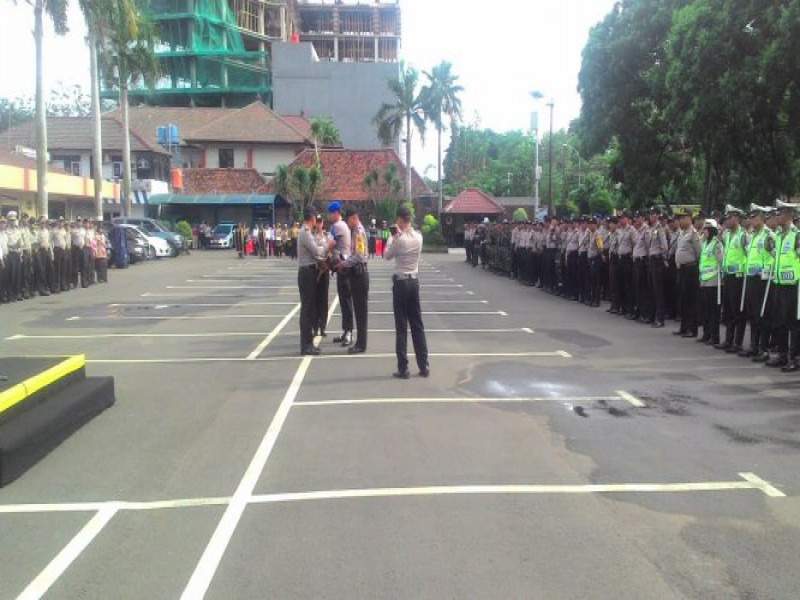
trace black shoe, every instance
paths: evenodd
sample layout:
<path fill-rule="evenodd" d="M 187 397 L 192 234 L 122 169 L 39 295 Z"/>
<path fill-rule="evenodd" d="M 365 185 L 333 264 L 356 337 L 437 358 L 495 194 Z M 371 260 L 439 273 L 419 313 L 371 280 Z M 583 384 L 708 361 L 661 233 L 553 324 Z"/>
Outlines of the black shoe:
<path fill-rule="evenodd" d="M 424 378 L 428 378 L 430 375 L 430 371 L 429 367 L 424 369 L 420 369 L 419 374 L 420 377 Z"/>
<path fill-rule="evenodd" d="M 746 350 L 742 350 L 738 352 L 738 356 L 744 358 L 751 358 L 757 354 L 757 352 L 752 349 L 748 349 Z"/>
<path fill-rule="evenodd" d="M 320 336 L 324 338 L 327 337 L 327 334 L 325 330 L 322 330 L 319 334 Z"/>
<path fill-rule="evenodd" d="M 410 379 L 410 372 L 407 370 L 403 371 L 398 371 L 393 373 L 392 376 L 393 377 L 397 379 Z"/>
<path fill-rule="evenodd" d="M 718 342 L 713 345 L 714 349 L 727 351 L 730 346 L 730 344 L 726 343 L 720 343 Z"/>
<path fill-rule="evenodd" d="M 651 324 L 651 327 L 654 328 L 664 328 L 665 326 L 664 322 L 663 321 L 661 322 L 655 322 Z"/>
<path fill-rule="evenodd" d="M 770 357 L 769 353 L 763 352 L 759 352 L 751 358 L 752 362 L 757 363 L 765 363 L 769 361 Z"/>
<path fill-rule="evenodd" d="M 704 336 L 702 337 L 701 337 L 696 340 L 698 344 L 699 343 L 708 344 L 710 339 Z"/>
<path fill-rule="evenodd" d="M 742 347 L 737 345 L 732 345 L 724 351 L 729 354 L 738 354 L 741 350 L 742 352 Z"/>
<path fill-rule="evenodd" d="M 672 332 L 673 335 L 678 336 L 683 336 L 687 333 L 684 331 L 680 330 L 676 330 Z"/>
<path fill-rule="evenodd" d="M 343 333 L 343 334 L 332 339 L 334 340 L 331 340 L 335 343 L 340 343 L 344 341 L 346 334 L 347 333 Z"/>
<path fill-rule="evenodd" d="M 800 366 L 796 360 L 788 361 L 788 364 L 782 367 L 781 371 L 785 373 L 791 373 L 796 372 L 800 370 Z"/>
<path fill-rule="evenodd" d="M 698 334 L 696 333 L 698 332 L 686 332 L 680 337 L 685 338 L 696 338 Z"/>
<path fill-rule="evenodd" d="M 776 356 L 765 363 L 767 367 L 775 368 L 787 366 L 788 362 L 788 358 L 784 356 Z"/>
<path fill-rule="evenodd" d="M 353 346 L 348 349 L 348 354 L 352 354 L 350 355 L 365 353 L 367 349 L 357 346 Z"/>
<path fill-rule="evenodd" d="M 352 345 L 353 343 L 352 337 L 352 333 L 351 332 L 347 332 L 343 337 L 341 344 L 342 347 L 348 347 Z"/>
<path fill-rule="evenodd" d="M 301 355 L 306 356 L 318 356 L 321 354 L 321 350 L 319 348 L 315 347 L 312 346 L 301 351 Z"/>

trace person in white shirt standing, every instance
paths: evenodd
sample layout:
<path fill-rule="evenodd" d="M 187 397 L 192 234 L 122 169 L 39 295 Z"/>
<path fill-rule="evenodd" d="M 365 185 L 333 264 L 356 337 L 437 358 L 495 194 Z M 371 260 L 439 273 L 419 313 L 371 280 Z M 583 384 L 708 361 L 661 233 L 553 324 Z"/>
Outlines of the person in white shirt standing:
<path fill-rule="evenodd" d="M 399 370 L 392 375 L 396 378 L 407 379 L 411 376 L 408 369 L 407 344 L 407 331 L 410 324 L 412 340 L 420 377 L 428 377 L 430 373 L 426 338 L 421 313 L 419 286 L 419 262 L 423 244 L 422 235 L 412 228 L 410 211 L 404 205 L 397 209 L 396 222 L 397 232 L 390 238 L 388 247 L 384 253 L 384 260 L 395 260 L 395 267 L 393 277 L 393 304 L 396 334 L 396 352 Z"/>

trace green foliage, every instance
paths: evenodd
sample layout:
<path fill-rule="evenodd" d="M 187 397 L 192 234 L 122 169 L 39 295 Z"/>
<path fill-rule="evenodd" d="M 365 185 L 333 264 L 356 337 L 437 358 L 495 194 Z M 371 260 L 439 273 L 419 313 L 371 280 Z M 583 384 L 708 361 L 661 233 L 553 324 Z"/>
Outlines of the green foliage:
<path fill-rule="evenodd" d="M 284 165 L 278 166 L 274 180 L 275 189 L 278 194 L 290 201 L 296 212 L 301 215 L 304 209 L 313 205 L 317 195 L 322 185 L 323 175 L 320 165 L 317 163 L 308 168 L 301 166 L 288 167 Z"/>
<path fill-rule="evenodd" d="M 527 211 L 521 207 L 514 211 L 512 218 L 513 221 L 520 222 L 527 221 L 529 218 Z"/>
<path fill-rule="evenodd" d="M 181 220 L 175 225 L 174 232 L 181 235 L 186 240 L 192 240 L 192 228 L 190 224 L 185 220 Z"/>
<path fill-rule="evenodd" d="M 591 32 L 585 48 L 578 86 L 583 99 L 579 133 L 584 149 L 594 153 L 612 147 L 614 182 L 621 182 L 625 202 L 635 208 L 645 204 L 701 201 L 706 209 L 730 202 L 743 206 L 755 199 L 767 204 L 778 195 L 794 196 L 800 187 L 800 86 L 800 64 L 788 58 L 800 52 L 800 0 L 769 2 L 761 0 L 622 0 Z"/>
<path fill-rule="evenodd" d="M 438 220 L 431 214 L 427 214 L 423 219 L 422 226 L 422 234 L 429 234 L 434 233 L 440 231 L 440 224 Z"/>
<path fill-rule="evenodd" d="M 425 232 L 423 228 L 422 236 L 423 234 L 423 250 L 429 251 L 433 249 L 446 248 L 446 243 L 440 231 L 436 230 Z"/>
<path fill-rule="evenodd" d="M 325 117 L 316 117 L 311 120 L 311 135 L 317 145 L 324 147 L 341 147 L 342 144 L 340 131 L 336 126 L 332 119 Z"/>
<path fill-rule="evenodd" d="M 390 224 L 394 223 L 396 216 L 398 205 L 397 201 L 391 197 L 387 197 L 377 201 L 375 208 L 375 217 L 378 222 L 385 221 Z"/>

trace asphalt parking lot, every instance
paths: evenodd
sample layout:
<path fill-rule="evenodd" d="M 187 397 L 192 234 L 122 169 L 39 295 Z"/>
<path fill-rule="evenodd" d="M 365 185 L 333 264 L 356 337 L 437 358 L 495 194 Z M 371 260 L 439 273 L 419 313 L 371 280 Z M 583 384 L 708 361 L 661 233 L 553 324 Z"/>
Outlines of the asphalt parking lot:
<path fill-rule="evenodd" d="M 796 598 L 800 587 L 800 381 L 670 335 L 556 298 L 465 264 L 462 256 L 426 256 L 421 274 L 424 319 L 431 353 L 431 378 L 396 381 L 389 264 L 372 261 L 368 353 L 352 357 L 331 342 L 341 322 L 332 287 L 329 334 L 320 357 L 299 357 L 296 265 L 287 260 L 239 259 L 224 250 L 165 260 L 109 273 L 110 284 L 0 307 L 0 353 L 5 356 L 86 353 L 88 374 L 115 376 L 118 402 L 0 493 L 0 598 L 104 598 Z"/>

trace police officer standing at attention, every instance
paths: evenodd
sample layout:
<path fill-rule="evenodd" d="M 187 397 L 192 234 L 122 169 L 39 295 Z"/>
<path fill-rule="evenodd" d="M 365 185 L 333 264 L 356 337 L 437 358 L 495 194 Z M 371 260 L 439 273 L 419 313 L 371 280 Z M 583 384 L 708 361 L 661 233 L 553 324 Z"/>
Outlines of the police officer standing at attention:
<path fill-rule="evenodd" d="M 344 261 L 349 257 L 351 249 L 351 231 L 341 217 L 341 204 L 335 201 L 329 204 L 328 209 L 330 224 L 330 232 L 331 240 L 328 247 L 333 253 L 334 265 Z M 350 280 L 346 271 L 342 270 L 337 272 L 337 292 L 342 313 L 342 335 L 333 338 L 333 343 L 339 343 L 344 347 L 350 346 L 352 342 L 353 318 L 353 301 Z"/>
<path fill-rule="evenodd" d="M 723 320 L 726 326 L 726 335 L 723 343 L 715 345 L 715 348 L 731 353 L 737 353 L 741 351 L 744 338 L 746 323 L 746 316 L 741 305 L 742 295 L 744 291 L 744 278 L 747 259 L 748 237 L 740 225 L 740 218 L 743 212 L 729 205 L 726 211 L 727 226 L 723 239 L 724 246 L 722 272 L 723 272 L 722 305 Z"/>
<path fill-rule="evenodd" d="M 353 346 L 348 349 L 348 354 L 357 354 L 366 352 L 367 342 L 369 279 L 367 268 L 368 252 L 366 231 L 360 222 L 358 210 L 351 206 L 346 210 L 345 217 L 346 223 L 350 230 L 351 240 L 350 255 L 336 266 L 338 272 L 345 270 L 349 281 L 357 332 L 357 337 Z"/>
<path fill-rule="evenodd" d="M 395 267 L 393 277 L 393 305 L 396 333 L 396 350 L 398 369 L 392 376 L 401 379 L 408 379 L 410 375 L 408 368 L 407 345 L 407 330 L 410 325 L 412 341 L 420 377 L 428 377 L 430 373 L 428 359 L 428 352 L 421 312 L 418 275 L 419 271 L 419 263 L 423 242 L 421 234 L 412 228 L 410 211 L 404 205 L 397 209 L 396 221 L 397 233 L 392 238 L 389 246 L 384 253 L 385 260 L 395 260 Z"/>
<path fill-rule="evenodd" d="M 778 356 L 772 358 L 765 364 L 770 367 L 781 367 L 784 372 L 794 372 L 800 368 L 796 361 L 798 350 L 797 319 L 800 300 L 798 296 L 798 281 L 800 281 L 800 237 L 797 229 L 793 223 L 793 218 L 798 205 L 778 202 L 776 212 L 778 216 L 780 229 L 775 238 L 775 260 L 773 284 L 776 290 L 774 311 L 775 323 L 773 334 L 778 347 Z"/>
<path fill-rule="evenodd" d="M 303 215 L 304 223 L 298 234 L 298 286 L 301 300 L 300 323 L 301 355 L 318 356 L 322 351 L 313 345 L 313 331 L 318 320 L 317 303 L 317 288 L 318 284 L 317 271 L 317 263 L 326 257 L 326 248 L 324 242 L 315 236 L 316 222 L 315 214 L 311 208 L 305 208 Z"/>
<path fill-rule="evenodd" d="M 648 321 L 652 320 L 652 328 L 664 328 L 665 310 L 664 285 L 664 272 L 668 264 L 668 244 L 665 230 L 660 221 L 661 211 L 658 207 L 652 207 L 650 214 L 650 229 L 644 234 L 647 245 L 649 262 L 648 267 L 649 286 L 651 303 Z"/>

